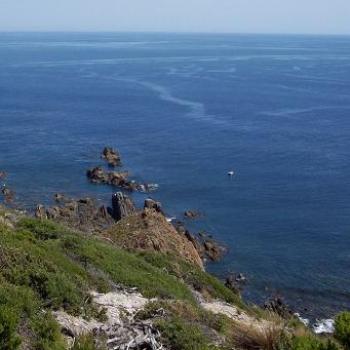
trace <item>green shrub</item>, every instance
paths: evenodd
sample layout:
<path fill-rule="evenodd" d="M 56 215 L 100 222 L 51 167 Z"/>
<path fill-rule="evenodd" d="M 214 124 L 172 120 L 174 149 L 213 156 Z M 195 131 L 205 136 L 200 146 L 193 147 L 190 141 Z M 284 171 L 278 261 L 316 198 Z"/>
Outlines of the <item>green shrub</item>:
<path fill-rule="evenodd" d="M 301 337 L 295 337 L 292 341 L 292 343 L 290 349 L 293 350 L 340 350 L 340 347 L 334 342 L 330 340 L 325 341 L 319 340 L 321 339 L 314 337 L 316 336 L 303 336 Z"/>
<path fill-rule="evenodd" d="M 31 323 L 31 329 L 35 335 L 34 346 L 36 350 L 65 350 L 65 345 L 61 336 L 60 329 L 57 323 L 53 318 L 50 313 L 46 312 L 41 312 L 40 317 L 35 318 Z"/>
<path fill-rule="evenodd" d="M 170 320 L 162 320 L 158 321 L 156 325 L 161 332 L 162 336 L 171 349 L 176 350 L 208 350 L 215 348 L 209 344 L 209 340 L 203 333 L 199 326 L 194 324 L 188 323 L 183 320 L 179 318 L 174 318 Z"/>
<path fill-rule="evenodd" d="M 21 342 L 19 337 L 17 333 L 17 327 L 19 320 L 19 318 L 16 312 L 13 308 L 6 306 L 1 306 L 0 309 L 0 350 L 13 350 L 18 349 Z"/>
<path fill-rule="evenodd" d="M 43 220 L 43 221 L 35 219 L 29 218 L 21 219 L 18 225 L 19 228 L 27 230 L 34 234 L 35 238 L 41 240 L 56 239 L 64 233 L 68 231 L 59 225 L 48 220 Z"/>
<path fill-rule="evenodd" d="M 336 317 L 335 322 L 335 331 L 334 335 L 335 337 L 347 350 L 350 349 L 350 312 L 343 312 Z"/>

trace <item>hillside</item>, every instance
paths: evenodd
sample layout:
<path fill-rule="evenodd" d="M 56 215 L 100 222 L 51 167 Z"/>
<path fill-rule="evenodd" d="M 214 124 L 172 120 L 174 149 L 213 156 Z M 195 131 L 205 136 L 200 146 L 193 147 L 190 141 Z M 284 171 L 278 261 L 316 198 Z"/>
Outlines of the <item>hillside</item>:
<path fill-rule="evenodd" d="M 51 221 L 31 218 L 22 213 L 0 207 L 0 350 L 25 349 L 50 350 L 165 349 L 183 350 L 230 349 L 341 349 L 341 342 L 345 349 L 349 349 L 349 331 L 350 323 L 346 313 L 339 317 L 336 324 L 336 338 L 316 338 L 295 318 L 283 319 L 278 315 L 244 303 L 239 296 L 225 286 L 217 279 L 204 271 L 200 262 L 185 249 L 187 244 L 175 230 L 170 229 L 164 218 L 154 211 L 147 210 L 147 224 L 138 225 L 134 215 L 123 219 L 116 225 L 101 232 L 89 233 Z"/>

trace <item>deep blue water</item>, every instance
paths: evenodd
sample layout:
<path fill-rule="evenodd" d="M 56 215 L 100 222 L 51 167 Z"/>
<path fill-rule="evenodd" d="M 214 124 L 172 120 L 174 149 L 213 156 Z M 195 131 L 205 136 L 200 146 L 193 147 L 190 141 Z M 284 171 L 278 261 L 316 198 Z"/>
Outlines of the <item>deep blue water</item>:
<path fill-rule="evenodd" d="M 73 196 L 93 195 L 105 202 L 109 199 L 111 188 L 90 185 L 85 179 L 85 169 L 101 163 L 98 152 L 107 144 L 119 148 L 126 166 L 137 179 L 160 184 L 160 189 L 154 196 L 162 201 L 168 214 L 180 217 L 184 209 L 197 209 L 205 213 L 204 219 L 190 225 L 193 231 L 205 229 L 230 247 L 229 253 L 221 263 L 208 265 L 208 269 L 223 277 L 228 271 L 244 272 L 250 280 L 244 296 L 260 303 L 266 295 L 279 291 L 297 309 L 308 308 L 307 315 L 332 316 L 336 311 L 350 307 L 350 37 L 262 36 L 244 35 L 102 34 L 2 34 L 0 40 L 0 168 L 9 172 L 9 185 L 15 189 L 20 203 L 29 208 L 40 202 L 47 202 L 55 192 L 64 192 Z M 237 175 L 231 180 L 226 174 L 232 168 Z"/>

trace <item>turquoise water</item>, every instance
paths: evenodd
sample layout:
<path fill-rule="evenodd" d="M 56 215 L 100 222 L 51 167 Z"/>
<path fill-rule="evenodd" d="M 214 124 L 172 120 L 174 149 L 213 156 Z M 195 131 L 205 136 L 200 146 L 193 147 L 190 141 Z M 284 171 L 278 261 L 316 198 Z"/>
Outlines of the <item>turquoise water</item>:
<path fill-rule="evenodd" d="M 85 169 L 101 163 L 98 152 L 107 144 L 120 149 L 125 165 L 137 180 L 158 183 L 161 189 L 153 196 L 162 201 L 168 214 L 180 218 L 185 209 L 196 209 L 206 213 L 202 219 L 189 225 L 193 231 L 204 229 L 229 246 L 229 253 L 221 263 L 208 265 L 209 270 L 223 277 L 230 271 L 244 272 L 250 280 L 244 294 L 250 301 L 261 302 L 271 293 L 281 293 L 291 305 L 306 315 L 328 317 L 350 305 L 350 37 L 222 35 L 129 34 L 102 33 L 98 34 L 61 33 L 41 34 L 2 33 L 0 39 L 0 167 L 9 173 L 9 185 L 16 190 L 18 202 L 29 209 L 39 202 L 49 202 L 53 194 L 61 191 L 74 196 L 92 195 L 107 202 L 112 190 L 106 187 L 94 186 L 86 182 Z M 236 174 L 231 180 L 226 174 L 232 168 Z M 140 202 L 144 196 L 136 195 L 135 199 Z"/>

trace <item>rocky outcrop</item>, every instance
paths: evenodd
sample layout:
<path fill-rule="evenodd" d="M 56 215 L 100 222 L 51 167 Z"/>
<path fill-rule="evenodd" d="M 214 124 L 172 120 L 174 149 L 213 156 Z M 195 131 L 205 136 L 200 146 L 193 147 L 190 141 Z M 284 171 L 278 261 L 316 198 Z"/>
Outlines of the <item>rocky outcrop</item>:
<path fill-rule="evenodd" d="M 188 210 L 184 212 L 184 217 L 188 219 L 196 219 L 200 217 L 201 217 L 201 213 L 197 211 L 193 210 Z"/>
<path fill-rule="evenodd" d="M 96 168 L 89 169 L 86 174 L 88 179 L 95 184 L 104 184 L 116 187 L 132 192 L 132 191 L 149 192 L 155 191 L 159 186 L 155 184 L 140 184 L 133 180 L 129 180 L 129 172 L 106 171 L 100 167 L 94 167 Z"/>
<path fill-rule="evenodd" d="M 186 236 L 179 233 L 172 224 L 168 223 L 165 216 L 155 209 L 146 207 L 141 213 L 135 213 L 122 219 L 103 233 L 104 237 L 113 242 L 120 247 L 132 251 L 151 251 L 160 252 L 164 254 L 170 254 L 203 268 L 203 264 L 200 256 L 197 250 L 191 241 Z"/>
<path fill-rule="evenodd" d="M 94 199 L 89 198 L 77 199 L 79 200 L 72 199 L 56 193 L 55 198 L 57 205 L 45 208 L 43 205 L 37 205 L 35 212 L 35 216 L 40 220 L 48 219 L 65 224 L 68 226 L 89 232 L 102 231 L 111 225 L 115 222 L 109 210 L 104 205 L 99 206 Z"/>
<path fill-rule="evenodd" d="M 61 310 L 52 313 L 61 327 L 62 332 L 65 336 L 68 346 L 72 347 L 76 338 L 84 334 L 93 334 L 96 342 L 101 348 L 113 350 L 136 350 L 145 349 L 158 350 L 165 349 L 161 343 L 161 337 L 159 332 L 153 325 L 151 320 L 141 320 L 137 319 L 136 314 L 144 309 L 147 303 L 152 300 L 145 298 L 140 294 L 135 291 L 131 292 L 122 289 L 105 294 L 101 294 L 94 292 L 91 293 L 92 300 L 99 310 L 104 310 L 106 313 L 106 320 L 102 322 L 93 319 L 87 320 L 81 317 L 74 317 Z"/>
<path fill-rule="evenodd" d="M 93 183 L 100 184 L 106 184 L 121 187 L 132 190 L 132 181 L 128 181 L 128 173 L 126 172 L 106 171 L 100 167 L 94 167 L 96 168 L 89 169 L 87 172 L 87 176 L 89 180 Z"/>
<path fill-rule="evenodd" d="M 164 214 L 162 209 L 162 205 L 161 203 L 150 198 L 147 198 L 144 203 L 144 209 L 154 209 L 156 212 Z"/>
<path fill-rule="evenodd" d="M 116 194 L 113 194 L 112 199 L 112 215 L 115 220 L 118 221 L 125 217 L 129 216 L 135 213 L 136 209 L 131 199 L 127 196 L 121 192 L 117 192 Z"/>
<path fill-rule="evenodd" d="M 0 180 L 2 180 L 6 179 L 7 175 L 5 171 L 0 170 Z"/>
<path fill-rule="evenodd" d="M 121 158 L 119 152 L 110 147 L 105 147 L 102 153 L 102 158 L 106 160 L 107 161 L 109 166 L 113 167 L 120 166 L 121 164 Z"/>
<path fill-rule="evenodd" d="M 218 244 L 216 241 L 212 240 L 205 240 L 203 244 L 206 257 L 213 261 L 219 261 L 226 252 L 227 250 L 226 248 Z"/>
<path fill-rule="evenodd" d="M 6 203 L 10 203 L 13 202 L 13 201 L 15 197 L 15 193 L 11 190 L 5 186 L 4 185 L 1 191 L 1 192 L 3 195 Z"/>

